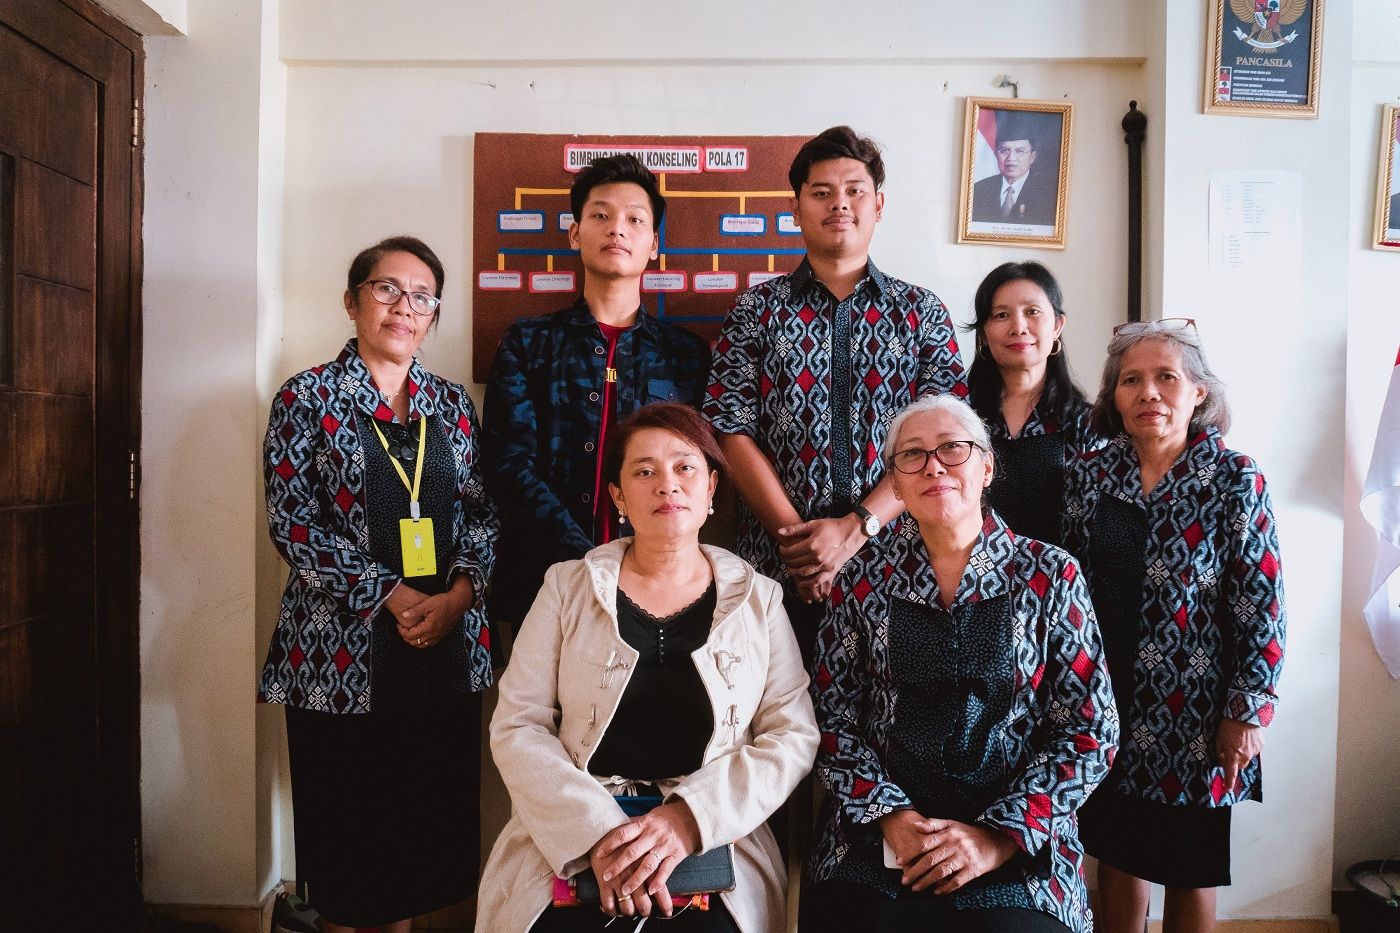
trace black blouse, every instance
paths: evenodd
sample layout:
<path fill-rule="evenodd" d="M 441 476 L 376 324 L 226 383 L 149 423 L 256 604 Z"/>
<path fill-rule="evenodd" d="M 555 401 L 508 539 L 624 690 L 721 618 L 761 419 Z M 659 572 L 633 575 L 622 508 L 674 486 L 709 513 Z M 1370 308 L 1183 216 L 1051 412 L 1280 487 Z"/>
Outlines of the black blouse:
<path fill-rule="evenodd" d="M 371 659 L 373 674 L 373 703 L 375 709 L 403 708 L 430 703 L 434 698 L 469 692 L 469 661 L 461 621 L 436 644 L 425 649 L 407 644 L 397 630 L 395 617 L 385 608 L 374 617 Z M 368 419 L 361 418 L 359 434 L 365 459 L 366 500 L 372 557 L 396 574 L 403 574 L 399 520 L 409 517 L 409 493 Z M 420 494 L 420 515 L 433 521 L 437 574 L 403 579 L 404 584 L 429 596 L 446 592 L 446 574 L 453 558 L 453 502 L 456 495 L 456 473 L 450 446 L 437 415 L 429 415 L 427 425 L 425 458 Z M 418 421 L 407 424 L 375 420 L 393 453 L 412 480 L 418 445 Z"/>
<path fill-rule="evenodd" d="M 1033 410 L 1018 436 L 1012 438 L 1002 417 L 988 421 L 995 461 L 995 477 L 985 499 L 1016 535 L 1060 545 L 1063 539 L 1061 524 L 1067 463 L 1081 452 L 1096 449 L 1105 443 L 1089 428 L 1090 405 L 1081 404 L 1074 406 L 1072 419 L 1063 421 L 1037 408 Z"/>
<path fill-rule="evenodd" d="M 705 748 L 714 731 L 712 705 L 690 655 L 707 641 L 716 605 L 716 588 L 713 582 L 696 602 L 663 620 L 649 614 L 618 589 L 617 612 L 620 635 L 640 654 L 616 712 L 588 766 L 593 774 L 653 780 L 690 774 L 702 765 Z"/>

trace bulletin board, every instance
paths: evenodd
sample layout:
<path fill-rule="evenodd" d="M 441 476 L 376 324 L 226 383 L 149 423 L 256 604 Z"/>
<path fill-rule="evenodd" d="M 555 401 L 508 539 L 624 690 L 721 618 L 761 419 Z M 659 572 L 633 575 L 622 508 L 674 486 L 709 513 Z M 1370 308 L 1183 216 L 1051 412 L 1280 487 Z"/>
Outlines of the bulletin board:
<path fill-rule="evenodd" d="M 582 267 L 576 251 L 569 248 L 567 231 L 572 221 L 568 192 L 574 176 L 596 157 L 627 151 L 637 156 L 657 175 L 668 207 L 659 231 L 659 257 L 642 277 L 643 306 L 651 313 L 713 339 L 723 317 L 739 292 L 795 268 L 805 251 L 791 212 L 790 163 L 807 137 L 741 136 L 590 136 L 480 132 L 474 146 L 473 303 L 473 381 L 486 382 L 495 349 L 508 326 L 518 318 L 547 314 L 572 304 L 582 289 Z"/>

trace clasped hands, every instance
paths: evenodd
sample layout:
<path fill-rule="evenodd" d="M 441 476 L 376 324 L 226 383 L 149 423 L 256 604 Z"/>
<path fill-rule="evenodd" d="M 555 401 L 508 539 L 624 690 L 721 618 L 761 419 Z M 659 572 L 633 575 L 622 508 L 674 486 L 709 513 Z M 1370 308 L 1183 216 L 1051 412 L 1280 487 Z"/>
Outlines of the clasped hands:
<path fill-rule="evenodd" d="M 672 900 L 665 883 L 677 865 L 701 846 L 699 828 L 685 800 L 677 799 L 636 817 L 606 833 L 589 852 L 589 859 L 599 886 L 601 910 L 610 916 L 650 916 L 654 911 L 668 918 L 673 910 Z"/>
<path fill-rule="evenodd" d="M 858 516 L 853 513 L 840 518 L 823 518 L 787 525 L 778 530 L 779 552 L 789 576 L 796 583 L 799 597 L 808 603 L 823 602 L 829 597 L 835 576 L 868 540 L 862 530 Z"/>
<path fill-rule="evenodd" d="M 395 617 L 398 632 L 405 642 L 415 647 L 426 649 L 438 643 L 456 624 L 474 601 L 474 589 L 466 575 L 459 575 L 445 593 L 430 596 L 410 587 L 405 581 L 398 583 L 383 604 Z"/>
<path fill-rule="evenodd" d="M 934 894 L 947 894 L 957 890 L 969 882 L 1003 865 L 1019 850 L 1016 842 L 1004 833 L 982 826 L 941 819 L 925 818 L 916 811 L 907 808 L 887 815 L 879 820 L 885 840 L 893 850 L 902 870 L 901 883 L 917 892 L 932 887 Z"/>

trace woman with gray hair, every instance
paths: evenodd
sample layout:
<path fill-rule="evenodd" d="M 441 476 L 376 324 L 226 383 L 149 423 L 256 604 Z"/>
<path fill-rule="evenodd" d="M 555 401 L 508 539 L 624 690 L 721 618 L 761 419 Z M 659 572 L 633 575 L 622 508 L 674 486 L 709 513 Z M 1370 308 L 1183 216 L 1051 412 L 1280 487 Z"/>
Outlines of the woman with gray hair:
<path fill-rule="evenodd" d="M 1095 430 L 1115 438 L 1105 449 L 1084 455 L 1071 466 L 1066 497 L 1066 546 L 1081 559 L 1102 629 L 1122 727 L 1122 746 L 1108 778 L 1080 812 L 1085 849 L 1099 860 L 1100 929 L 1109 933 L 1139 933 L 1144 927 L 1152 882 L 1166 885 L 1165 927 L 1180 931 L 1210 931 L 1215 925 L 1215 887 L 1229 884 L 1230 807 L 1239 801 L 1261 799 L 1259 755 L 1263 731 L 1274 715 L 1285 634 L 1285 615 L 1277 536 L 1265 478 L 1251 458 L 1226 448 L 1222 437 L 1230 422 L 1222 383 L 1209 369 L 1193 320 L 1173 318 L 1115 328 L 1093 417 Z"/>
<path fill-rule="evenodd" d="M 898 534 L 860 568 L 846 568 L 833 585 L 832 608 L 818 631 L 813 693 L 822 735 L 816 770 L 828 793 L 823 812 L 824 830 L 811 862 L 811 883 L 801 900 L 802 933 L 859 930 L 886 933 L 937 930 L 947 933 L 1087 933 L 1091 928 L 1074 812 L 1107 772 L 1119 731 L 1100 639 L 1082 575 L 1072 557 L 1055 547 L 1012 533 L 982 499 L 995 470 L 987 430 L 966 402 L 944 395 L 919 398 L 893 419 L 884 452 L 895 495 L 907 508 Z"/>

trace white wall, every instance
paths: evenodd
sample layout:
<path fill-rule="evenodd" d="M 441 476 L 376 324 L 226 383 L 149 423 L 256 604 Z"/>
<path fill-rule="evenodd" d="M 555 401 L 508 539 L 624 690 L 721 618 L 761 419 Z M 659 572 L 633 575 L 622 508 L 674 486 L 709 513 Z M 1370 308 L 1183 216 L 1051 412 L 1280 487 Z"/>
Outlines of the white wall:
<path fill-rule="evenodd" d="M 1073 364 L 1087 382 L 1094 382 L 1110 326 L 1122 317 L 1126 173 L 1120 121 L 1128 99 L 1142 90 L 1141 69 L 1127 65 L 1025 64 L 1015 69 L 1023 95 L 1076 101 L 1068 248 L 1064 252 L 954 245 L 955 204 L 965 96 L 994 95 L 998 64 L 778 67 L 739 64 L 611 67 L 542 65 L 480 68 L 293 67 L 290 71 L 287 144 L 285 373 L 329 359 L 351 329 L 340 306 L 345 269 L 356 250 L 388 233 L 412 230 L 431 243 L 447 263 L 446 312 L 423 354 L 430 367 L 464 382 L 469 374 L 473 132 L 486 131 L 622 133 L 812 134 L 834 123 L 849 122 L 886 145 L 887 209 L 874 243 L 874 258 L 888 272 L 934 288 L 961 322 L 971 317 L 971 296 L 982 276 L 997 263 L 1013 257 L 1039 258 L 1058 272 L 1066 285 L 1071 318 L 1066 340 Z"/>
<path fill-rule="evenodd" d="M 267 401 L 256 381 L 260 205 L 262 10 L 260 3 L 190 0 L 188 37 L 147 40 L 145 256 L 141 534 L 141 773 L 145 898 L 152 903 L 254 905 L 265 891 L 257 872 L 259 820 L 254 698 L 256 666 L 267 644 L 255 631 L 255 560 L 261 480 L 257 451 Z"/>
<path fill-rule="evenodd" d="M 283 573 L 261 528 L 257 450 L 270 389 L 288 373 L 331 357 L 349 333 L 338 299 L 353 251 L 388 232 L 416 231 L 436 247 L 448 265 L 447 314 L 424 354 L 429 367 L 459 381 L 468 375 L 472 133 L 483 131 L 626 133 L 806 133 L 847 121 L 886 144 L 889 204 L 873 252 L 886 270 L 934 288 L 963 320 L 979 277 L 1006 257 L 1042 258 L 1062 276 L 1070 304 L 1069 354 L 1083 384 L 1093 387 L 1110 323 L 1122 319 L 1124 231 L 1122 112 L 1134 96 L 1149 115 L 1148 310 L 1196 317 L 1238 412 L 1232 444 L 1258 457 L 1270 477 L 1282 531 L 1292 627 L 1280 716 L 1268 733 L 1266 803 L 1239 808 L 1236 835 L 1237 884 L 1222 897 L 1223 916 L 1323 916 L 1333 868 L 1333 791 L 1338 790 L 1337 861 L 1370 854 L 1396 831 L 1359 803 L 1375 773 L 1395 775 L 1395 686 L 1378 674 L 1360 626 L 1356 580 L 1369 576 L 1368 540 L 1353 507 L 1387 367 L 1397 341 L 1394 308 L 1375 303 L 1398 258 L 1364 251 L 1377 95 L 1394 95 L 1394 63 L 1351 81 L 1350 4 L 1329 3 L 1322 118 L 1303 122 L 1200 116 L 1201 4 L 1160 4 L 1149 13 L 1094 3 L 929 4 L 907 0 L 860 6 L 825 0 L 780 9 L 728 0 L 659 17 L 654 5 L 627 0 L 599 19 L 594 6 L 525 0 L 506 10 L 432 0 L 386 7 L 362 0 L 190 0 L 188 38 L 148 42 L 142 634 L 143 796 L 148 901 L 251 904 L 273 878 L 292 874 L 279 716 L 250 704 Z M 1006 71 L 1020 80 L 1023 97 L 1069 98 L 1077 104 L 1068 247 L 1063 253 L 952 244 L 963 96 L 988 94 Z M 1205 259 L 1206 179 L 1212 167 L 1293 167 L 1305 172 L 1305 265 L 1291 290 L 1274 287 L 1291 269 L 1243 282 L 1211 275 Z M 1392 4 L 1358 2 L 1358 56 L 1385 58 L 1376 35 L 1400 35 Z"/>
<path fill-rule="evenodd" d="M 757 3 L 734 0 L 659 5 L 651 0 L 620 0 L 610 3 L 566 3 L 559 0 L 517 0 L 509 4 L 466 4 L 453 0 L 418 0 L 394 5 L 391 16 L 382 0 L 283 0 L 282 57 L 290 63 L 372 62 L 382 64 L 622 62 L 664 65 L 689 62 L 846 63 L 955 62 L 987 58 L 1005 62 L 1033 60 L 1139 60 L 1153 43 L 1153 34 L 1143 28 L 1141 11 L 1130 4 L 1106 4 L 1098 0 L 1005 0 L 995 5 L 923 0 L 872 0 L 858 5 L 822 0 Z"/>
<path fill-rule="evenodd" d="M 1393 856 L 1400 848 L 1400 807 L 1393 805 L 1393 789 L 1400 777 L 1400 682 L 1391 679 L 1374 651 L 1363 613 L 1375 555 L 1375 535 L 1358 510 L 1358 502 L 1371 457 L 1381 408 L 1400 342 L 1400 306 L 1395 287 L 1400 278 L 1400 254 L 1369 249 L 1383 103 L 1400 104 L 1400 6 L 1380 0 L 1357 3 L 1355 56 L 1350 103 L 1350 222 L 1343 237 L 1350 256 L 1344 462 L 1344 568 L 1342 608 L 1335 848 L 1335 882 L 1344 887 L 1344 868 L 1360 860 Z"/>
<path fill-rule="evenodd" d="M 1329 3 L 1323 47 L 1320 116 L 1316 121 L 1201 115 L 1203 4 L 1165 4 L 1162 55 L 1166 92 L 1158 123 L 1161 159 L 1156 165 L 1165 196 L 1160 218 L 1160 307 L 1165 314 L 1195 317 L 1215 367 L 1228 385 L 1236 423 L 1227 441 L 1257 459 L 1269 479 L 1283 552 L 1289 623 L 1279 714 L 1267 733 L 1263 805 L 1237 808 L 1234 831 L 1235 884 L 1221 896 L 1222 914 L 1240 916 L 1319 916 L 1328 912 L 1334 813 L 1318 803 L 1334 797 L 1342 538 L 1340 450 L 1344 396 L 1349 197 L 1350 6 Z M 1278 262 L 1230 272 L 1211 269 L 1209 258 L 1208 189 L 1212 169 L 1292 169 L 1302 173 L 1302 264 Z"/>

